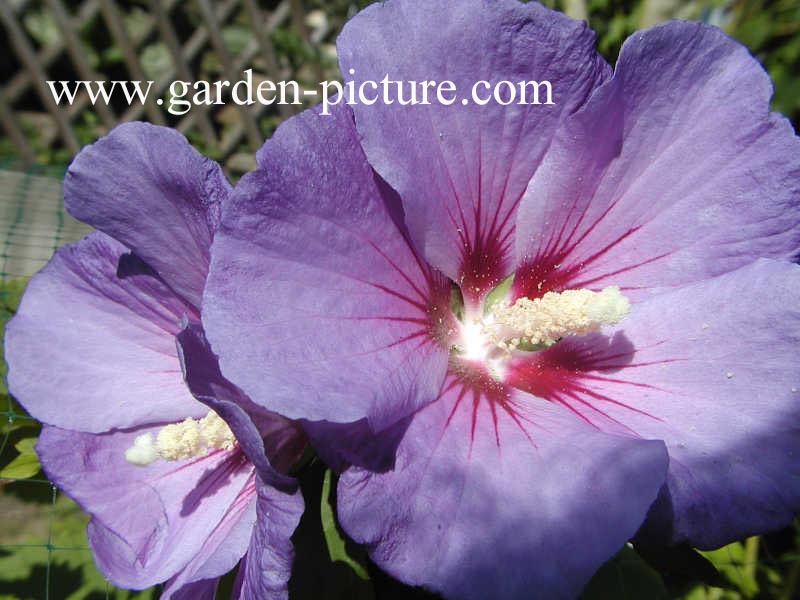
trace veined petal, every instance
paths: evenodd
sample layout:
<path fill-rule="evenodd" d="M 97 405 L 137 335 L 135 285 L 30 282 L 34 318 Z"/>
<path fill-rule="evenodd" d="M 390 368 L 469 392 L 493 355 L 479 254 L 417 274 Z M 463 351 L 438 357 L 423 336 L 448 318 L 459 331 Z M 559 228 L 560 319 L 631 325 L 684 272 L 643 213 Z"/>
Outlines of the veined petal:
<path fill-rule="evenodd" d="M 72 162 L 64 180 L 65 206 L 72 215 L 122 242 L 148 263 L 174 290 L 195 307 L 199 307 L 209 262 L 209 249 L 218 217 L 220 201 L 230 192 L 230 185 L 217 163 L 199 154 L 180 133 L 174 130 L 145 123 L 125 123 L 115 128 L 106 136 L 81 151 Z"/>
<path fill-rule="evenodd" d="M 508 383 L 569 408 L 598 429 L 663 440 L 671 456 L 667 488 L 648 527 L 651 534 L 668 541 L 686 541 L 698 547 L 718 547 L 730 541 L 784 526 L 800 508 L 800 371 L 795 354 L 800 342 L 800 267 L 780 261 L 763 260 L 723 276 L 634 304 L 630 315 L 607 335 L 568 338 L 510 367 Z"/>
<path fill-rule="evenodd" d="M 435 86 L 429 90 L 429 104 L 401 105 L 395 83 L 387 105 L 382 98 L 374 105 L 357 104 L 352 107 L 369 162 L 402 198 L 411 237 L 429 262 L 461 286 L 467 301 L 474 300 L 493 287 L 513 269 L 514 224 L 517 204 L 549 145 L 557 124 L 582 104 L 594 88 L 610 74 L 610 69 L 594 49 L 595 35 L 586 25 L 534 3 L 524 4 L 514 0 L 393 0 L 368 7 L 346 24 L 337 42 L 342 76 L 360 88 L 364 81 L 403 81 L 406 104 L 411 97 L 407 87 L 415 83 L 452 81 L 458 92 L 453 106 L 437 102 Z M 504 106 L 494 100 L 481 106 L 470 97 L 475 84 L 482 101 L 501 80 L 502 99 L 507 99 L 511 85 L 520 96 L 519 83 L 550 81 L 553 103 L 548 105 L 546 89 L 539 88 L 539 104 Z M 533 87 L 527 87 L 528 102 L 533 102 Z"/>
<path fill-rule="evenodd" d="M 93 233 L 81 241 L 59 249 L 49 263 L 31 279 L 16 315 L 8 325 L 5 340 L 5 356 L 9 366 L 9 388 L 32 416 L 48 424 L 75 430 L 96 432 L 203 416 L 205 410 L 191 395 L 183 384 L 174 338 L 184 317 L 198 318 L 194 309 L 180 298 L 122 245 L 101 233 Z"/>
<path fill-rule="evenodd" d="M 415 415 L 399 447 L 395 469 L 381 475 L 353 467 L 342 475 L 339 484 L 338 507 L 342 525 L 355 541 L 369 545 L 372 559 L 392 575 L 409 584 L 422 585 L 456 599 L 529 598 L 532 590 L 542 599 L 574 597 L 599 566 L 636 532 L 664 481 L 668 458 L 662 443 L 600 433 L 563 410 L 524 393 L 507 389 L 479 390 L 450 379 L 441 397 Z"/>
<path fill-rule="evenodd" d="M 768 111 L 772 88 L 767 74 L 745 48 L 714 27 L 695 23 L 669 22 L 632 36 L 624 43 L 614 75 L 559 132 L 547 156 L 529 186 L 518 213 L 517 259 L 520 264 L 513 288 L 514 295 L 533 297 L 554 289 L 616 285 L 633 298 L 725 273 L 762 257 L 796 257 L 800 246 L 800 142 L 786 118 Z"/>
<path fill-rule="evenodd" d="M 36 448 L 48 478 L 92 516 L 87 533 L 98 566 L 105 576 L 117 586 L 140 589 L 165 581 L 189 566 L 196 570 L 198 579 L 218 576 L 233 567 L 245 551 L 249 538 L 237 524 L 238 519 L 247 519 L 252 526 L 252 510 L 249 506 L 255 495 L 254 469 L 240 451 L 213 451 L 204 457 L 179 462 L 157 461 L 143 468 L 126 462 L 124 455 L 137 435 L 158 431 L 156 427 L 102 434 L 83 433 L 44 426 Z M 204 564 L 208 558 L 226 559 Z"/>
<path fill-rule="evenodd" d="M 446 370 L 447 351 L 436 338 L 439 328 L 448 326 L 449 287 L 443 277 L 435 273 L 416 256 L 398 225 L 399 204 L 385 185 L 379 182 L 363 156 L 348 107 L 341 107 L 327 117 L 312 109 L 284 123 L 259 152 L 260 170 L 242 178 L 223 210 L 223 223 L 212 248 L 212 265 L 204 299 L 203 324 L 213 350 L 219 355 L 222 374 L 237 384 L 255 403 L 287 417 L 345 423 L 367 418 L 375 431 L 392 424 L 434 397 Z"/>

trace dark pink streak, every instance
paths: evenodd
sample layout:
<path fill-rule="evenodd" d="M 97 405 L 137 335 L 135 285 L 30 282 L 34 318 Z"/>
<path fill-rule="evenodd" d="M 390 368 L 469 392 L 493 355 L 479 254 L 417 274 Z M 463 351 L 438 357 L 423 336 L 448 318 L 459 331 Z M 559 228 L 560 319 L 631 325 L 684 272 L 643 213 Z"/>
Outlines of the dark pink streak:
<path fill-rule="evenodd" d="M 459 285 L 466 304 L 473 307 L 477 307 L 484 296 L 508 275 L 507 270 L 507 259 L 509 244 L 496 237 L 486 237 L 482 235 L 473 241 L 468 241 L 462 249 Z"/>
<path fill-rule="evenodd" d="M 571 288 L 586 287 L 602 279 L 625 273 L 658 261 L 670 255 L 672 251 L 663 252 L 630 264 L 623 264 L 618 268 L 601 274 L 580 278 L 579 274 L 621 243 L 649 224 L 652 220 L 636 225 L 632 225 L 615 238 L 589 256 L 580 260 L 574 256 L 575 250 L 591 235 L 617 204 L 616 200 L 611 204 L 578 236 L 578 232 L 587 214 L 588 203 L 584 208 L 580 216 L 574 223 L 570 232 L 566 233 L 569 219 L 565 219 L 557 233 L 555 229 L 551 230 L 547 242 L 539 248 L 535 256 L 527 258 L 517 269 L 515 281 L 511 291 L 513 300 L 523 297 L 536 298 L 549 291 L 560 291 Z M 577 199 L 572 205 L 571 212 L 577 209 Z M 625 289 L 641 289 L 635 286 Z"/>
<path fill-rule="evenodd" d="M 629 381 L 619 374 L 627 368 L 637 366 L 633 361 L 635 350 L 628 340 L 620 334 L 611 339 L 596 333 L 578 340 L 568 338 L 543 351 L 516 356 L 511 361 L 505 382 L 509 385 L 538 397 L 564 406 L 588 423 L 599 429 L 603 429 L 602 424 L 612 423 L 634 433 L 629 427 L 607 413 L 604 407 L 616 406 L 645 417 L 660 420 L 652 414 L 627 403 L 623 399 L 610 397 L 593 389 L 598 383 L 609 382 L 617 389 L 630 386 L 632 392 L 638 389 L 648 389 L 664 392 L 660 388 L 644 383 Z M 606 377 L 597 373 L 614 370 L 615 376 Z M 609 365 L 609 359 L 614 361 L 613 367 Z"/>
<path fill-rule="evenodd" d="M 531 263 L 520 267 L 515 278 L 512 290 L 512 300 L 522 297 L 535 298 L 540 297 L 549 291 L 561 291 L 568 288 L 584 268 L 603 256 L 620 243 L 636 232 L 640 227 L 632 227 L 614 240 L 585 259 L 577 263 L 565 264 L 574 247 L 536 257 Z M 651 261 L 651 259 L 635 265 L 627 266 L 614 272 L 618 274 L 631 270 Z M 588 230 L 587 234 L 600 222 L 598 221 Z"/>
<path fill-rule="evenodd" d="M 513 397 L 511 388 L 495 379 L 487 370 L 484 364 L 479 361 L 471 361 L 453 357 L 450 363 L 449 373 L 441 394 L 440 398 L 448 394 L 457 394 L 456 399 L 446 422 L 446 427 L 450 425 L 455 414 L 464 403 L 465 398 L 470 399 L 466 409 L 470 411 L 470 446 L 474 443 L 477 430 L 478 419 L 485 418 L 491 419 L 495 442 L 499 448 L 501 443 L 499 420 L 502 413 L 508 415 L 528 438 L 533 443 L 523 423 L 525 419 L 519 412 Z"/>
<path fill-rule="evenodd" d="M 461 259 L 458 283 L 465 301 L 469 305 L 475 307 L 485 295 L 510 273 L 509 260 L 515 229 L 515 215 L 523 194 L 515 198 L 506 198 L 504 187 L 500 200 L 494 202 L 494 210 L 485 211 L 483 199 L 479 191 L 473 214 L 473 226 L 471 231 L 467 232 L 465 220 L 464 231 L 458 231 L 462 244 L 460 249 Z M 456 203 L 461 212 L 461 204 L 456 196 Z"/>

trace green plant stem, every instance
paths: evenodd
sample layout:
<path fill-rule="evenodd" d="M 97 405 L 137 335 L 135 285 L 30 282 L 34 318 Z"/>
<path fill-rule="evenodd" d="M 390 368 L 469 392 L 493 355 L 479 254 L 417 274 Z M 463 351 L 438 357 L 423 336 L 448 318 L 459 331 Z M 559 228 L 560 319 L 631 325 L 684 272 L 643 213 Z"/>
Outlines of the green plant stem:
<path fill-rule="evenodd" d="M 760 538 L 756 536 L 754 536 L 747 539 L 745 543 L 745 563 L 743 567 L 748 578 L 752 580 L 755 580 L 758 557 Z"/>
<path fill-rule="evenodd" d="M 795 561 L 788 575 L 785 586 L 779 600 L 791 600 L 796 597 L 795 594 L 798 586 L 798 582 L 800 582 L 800 559 Z"/>

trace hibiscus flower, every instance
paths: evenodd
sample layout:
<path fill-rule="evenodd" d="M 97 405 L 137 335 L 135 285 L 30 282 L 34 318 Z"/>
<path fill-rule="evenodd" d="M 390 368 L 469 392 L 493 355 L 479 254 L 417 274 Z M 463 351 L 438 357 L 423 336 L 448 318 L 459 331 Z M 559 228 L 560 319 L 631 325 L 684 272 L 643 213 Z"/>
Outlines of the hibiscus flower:
<path fill-rule="evenodd" d="M 477 81 L 551 81 L 555 105 L 383 104 L 332 107 L 330 117 L 311 110 L 285 123 L 258 154 L 260 170 L 243 179 L 226 204 L 212 254 L 203 321 L 224 373 L 261 406 L 289 417 L 338 428 L 339 436 L 323 437 L 321 451 L 347 459 L 338 487 L 338 512 L 345 531 L 369 548 L 372 560 L 399 579 L 457 598 L 573 597 L 600 565 L 637 532 L 651 543 L 687 542 L 706 548 L 784 525 L 800 507 L 800 373 L 794 356 L 800 337 L 798 250 L 800 181 L 800 143 L 785 118 L 769 112 L 770 81 L 748 51 L 713 27 L 674 21 L 636 34 L 625 43 L 614 71 L 594 51 L 594 34 L 583 24 L 535 4 L 504 0 L 391 0 L 367 8 L 347 24 L 337 43 L 345 82 L 451 80 L 463 91 Z M 387 467 L 371 465 L 375 451 L 395 458 Z"/>
<path fill-rule="evenodd" d="M 65 205 L 73 215 L 101 230 L 59 250 L 47 265 L 32 278 L 5 336 L 10 391 L 44 427 L 36 447 L 46 475 L 92 516 L 86 532 L 99 569 L 115 586 L 140 589 L 166 581 L 162 598 L 213 598 L 218 579 L 247 555 L 240 567 L 236 598 L 263 598 L 265 589 L 284 597 L 293 555 L 290 539 L 304 506 L 296 482 L 285 474 L 303 448 L 305 437 L 294 423 L 262 410 L 242 416 L 246 397 L 221 377 L 199 326 L 201 296 L 220 204 L 232 188 L 217 164 L 194 151 L 179 133 L 164 128 L 139 123 L 120 126 L 77 156 L 65 177 Z"/>

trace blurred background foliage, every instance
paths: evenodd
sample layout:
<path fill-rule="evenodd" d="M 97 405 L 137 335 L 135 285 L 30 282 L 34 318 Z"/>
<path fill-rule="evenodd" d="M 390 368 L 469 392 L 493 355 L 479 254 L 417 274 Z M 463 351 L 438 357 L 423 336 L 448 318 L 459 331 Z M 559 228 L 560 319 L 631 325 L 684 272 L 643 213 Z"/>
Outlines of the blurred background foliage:
<path fill-rule="evenodd" d="M 6 367 L 0 363 L 0 599 L 47 599 L 158 598 L 158 588 L 137 593 L 114 589 L 95 569 L 84 535 L 87 516 L 43 477 L 33 447 L 39 427 L 12 399 L 2 381 Z M 789 528 L 703 553 L 684 547 L 657 551 L 627 546 L 598 572 L 584 593 L 583 600 L 791 600 L 800 598 L 800 523 Z M 625 38 L 636 30 L 670 18 L 695 19 L 718 26 L 746 45 L 768 70 L 776 87 L 772 108 L 789 116 L 797 129 L 800 118 L 800 0 L 545 0 L 545 4 L 588 22 L 598 34 L 598 48 L 612 65 Z M 302 483 L 310 506 L 295 537 L 299 553 L 291 588 L 294 599 L 337 599 L 434 598 L 420 590 L 408 588 L 382 574 L 345 538 L 333 520 L 335 501 L 329 490 L 336 489 L 321 464 L 312 464 Z M 255 60 L 255 69 L 273 68 L 309 85 L 338 77 L 333 41 L 343 22 L 371 0 L 292 0 L 293 14 L 268 32 L 275 63 L 271 67 Z M 8 137 L 0 137 L 0 165 L 28 163 L 28 169 L 62 173 L 74 152 L 58 139 L 40 98 L 29 92 L 17 99 L 13 108 L 34 156 L 24 157 Z M 238 129 L 239 117 L 232 106 L 221 106 L 210 114 L 213 136 L 190 127 L 186 134 L 202 153 L 225 161 L 226 170 L 234 176 L 252 167 L 252 146 Z M 138 57 L 147 78 L 157 78 L 170 70 L 171 58 L 167 42 L 147 29 L 153 0 L 117 2 L 127 33 L 137 42 Z M 97 17 L 82 24 L 76 32 L 82 51 L 93 71 L 109 79 L 126 79 L 123 52 L 100 26 Z M 58 42 L 63 32 L 47 1 L 2 0 L 23 8 L 22 27 L 37 50 Z M 245 13 L 236 13 L 219 25 L 224 48 L 236 57 L 252 42 L 253 28 Z M 90 142 L 107 131 L 107 125 L 90 106 L 70 117 L 80 145 Z M 218 51 L 210 45 L 194 55 L 190 64 L 196 79 L 219 80 L 224 70 Z M 0 341 L 4 322 L 13 314 L 26 280 L 0 276 Z M 181 43 L 187 42 L 203 20 L 199 10 L 191 0 L 170 16 Z M 8 31 L 0 27 L 0 78 L 3 88 L 23 66 L 9 47 Z M 258 115 L 257 127 L 265 138 L 281 121 L 300 109 L 271 107 Z M 47 69 L 51 80 L 78 80 L 68 60 L 54 60 Z M 260 7 L 272 14 L 285 2 L 261 0 Z M 83 0 L 63 1 L 68 10 L 78 11 Z M 181 120 L 163 113 L 165 123 L 176 127 Z M 232 583 L 229 575 L 221 585 L 221 599 Z M 239 131 L 240 141 L 231 145 L 232 131 Z"/>
<path fill-rule="evenodd" d="M 626 0 L 565 0 L 561 2 L 550 2 L 586 19 L 598 34 L 598 48 L 609 61 L 613 63 L 625 38 L 636 30 L 673 18 L 702 21 L 719 27 L 744 44 L 769 72 L 775 87 L 773 109 L 791 117 L 797 132 L 800 121 L 800 0 L 663 0 L 633 2 Z"/>

